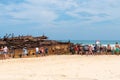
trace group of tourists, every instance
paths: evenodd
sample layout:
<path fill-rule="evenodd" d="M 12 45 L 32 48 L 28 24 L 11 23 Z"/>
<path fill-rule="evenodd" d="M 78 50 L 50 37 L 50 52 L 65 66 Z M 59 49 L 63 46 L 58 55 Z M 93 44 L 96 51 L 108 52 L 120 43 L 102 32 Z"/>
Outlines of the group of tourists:
<path fill-rule="evenodd" d="M 29 54 L 32 53 L 32 55 L 36 55 L 38 58 L 38 55 L 43 56 L 48 55 L 48 48 L 46 47 L 37 47 L 31 50 L 26 47 L 23 47 L 23 49 L 21 49 L 21 54 L 20 52 L 19 57 L 23 57 L 31 55 Z M 12 46 L 8 48 L 7 46 L 1 46 L 0 49 L 0 55 L 2 55 L 2 59 L 14 58 L 15 56 L 15 48 Z M 31 51 L 32 51 L 32 52 L 31 53 Z"/>
<path fill-rule="evenodd" d="M 35 54 L 38 58 L 38 54 L 39 55 L 43 56 L 48 55 L 48 48 L 46 47 L 39 47 L 41 48 L 37 47 L 35 48 L 35 52 L 36 53 L 32 52 L 33 56 Z M 28 56 L 28 53 L 31 53 L 30 51 L 28 52 L 28 49 L 25 47 L 24 46 L 22 56 Z"/>
<path fill-rule="evenodd" d="M 94 43 L 96 44 L 87 45 L 83 45 L 79 44 L 71 45 L 70 47 L 70 51 L 72 54 L 76 54 L 85 55 L 83 54 L 87 55 L 91 55 L 102 54 L 110 54 L 114 55 L 115 54 L 119 55 L 120 53 L 120 46 L 117 41 L 114 46 L 112 46 L 109 44 L 108 43 L 105 47 L 105 45 L 101 45 L 101 43 L 99 42 Z"/>
<path fill-rule="evenodd" d="M 98 41 L 97 40 L 95 44 L 87 45 L 76 44 L 70 45 L 69 49 L 68 50 L 70 53 L 75 54 L 86 55 L 90 55 L 105 54 L 110 54 L 114 55 L 115 54 L 119 55 L 120 53 L 120 46 L 117 41 L 114 46 L 112 46 L 109 44 L 108 43 L 105 47 L 105 45 L 100 45 L 102 44 Z M 48 55 L 48 47 L 45 47 L 41 46 L 40 47 L 36 47 L 33 49 L 34 48 L 30 49 L 26 48 L 28 47 L 23 47 L 23 49 L 21 49 L 21 54 L 19 55 L 20 57 L 29 56 L 32 52 L 32 55 L 36 55 L 38 57 L 39 55 L 42 56 Z M 0 55 L 2 55 L 2 59 L 13 58 L 14 58 L 16 53 L 18 54 L 19 53 L 15 52 L 15 48 L 12 46 L 8 48 L 7 46 L 1 46 L 0 49 Z"/>

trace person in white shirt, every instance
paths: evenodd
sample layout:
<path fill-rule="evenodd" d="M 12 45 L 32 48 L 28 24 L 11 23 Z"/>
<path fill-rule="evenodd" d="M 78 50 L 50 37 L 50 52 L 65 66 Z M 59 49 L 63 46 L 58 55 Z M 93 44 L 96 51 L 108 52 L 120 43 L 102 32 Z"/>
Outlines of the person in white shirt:
<path fill-rule="evenodd" d="M 98 39 L 95 44 L 98 46 L 100 45 L 100 41 Z"/>
<path fill-rule="evenodd" d="M 8 58 L 7 53 L 8 55 L 8 49 L 6 45 L 3 49 L 3 56 L 4 54 L 3 58 L 6 59 Z"/>
<path fill-rule="evenodd" d="M 36 52 L 36 56 L 38 56 L 39 52 L 39 48 L 37 46 L 35 49 Z"/>
<path fill-rule="evenodd" d="M 22 56 L 27 56 L 28 52 L 27 47 L 25 47 L 23 48 L 23 52 Z"/>

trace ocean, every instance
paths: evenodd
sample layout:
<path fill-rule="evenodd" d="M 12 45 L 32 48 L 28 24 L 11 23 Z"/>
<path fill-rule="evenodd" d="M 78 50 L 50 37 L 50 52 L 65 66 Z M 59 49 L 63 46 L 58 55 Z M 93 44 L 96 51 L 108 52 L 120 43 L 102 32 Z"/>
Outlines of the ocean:
<path fill-rule="evenodd" d="M 71 42 L 75 44 L 81 44 L 86 45 L 95 44 L 96 40 L 70 40 L 70 42 Z M 105 45 L 106 46 L 108 44 L 112 45 L 111 46 L 115 45 L 115 44 L 117 41 L 120 45 L 120 40 L 99 40 L 101 44 L 101 45 Z M 65 42 L 69 41 L 68 40 L 61 40 L 59 41 Z"/>

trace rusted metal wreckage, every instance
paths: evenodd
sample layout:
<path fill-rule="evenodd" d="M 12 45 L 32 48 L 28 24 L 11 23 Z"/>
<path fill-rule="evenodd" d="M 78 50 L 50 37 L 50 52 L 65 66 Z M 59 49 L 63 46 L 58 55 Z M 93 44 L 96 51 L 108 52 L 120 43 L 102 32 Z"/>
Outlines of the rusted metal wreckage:
<path fill-rule="evenodd" d="M 64 44 L 69 44 L 69 42 L 62 42 L 54 40 L 48 40 L 48 37 L 44 35 L 38 37 L 34 37 L 29 35 L 25 36 L 20 36 L 20 35 L 16 37 L 13 36 L 13 34 L 8 34 L 10 35 L 6 34 L 3 38 L 0 39 L 0 46 L 5 46 L 3 45 L 9 46 L 7 47 L 13 46 L 17 49 L 24 48 L 22 47 L 33 48 L 40 46 L 50 46 Z"/>
<path fill-rule="evenodd" d="M 36 51 L 34 51 L 35 47 L 48 47 L 49 49 L 49 54 L 60 54 L 65 53 L 69 51 L 68 49 L 69 47 L 72 43 L 68 42 L 70 41 L 66 42 L 62 42 L 54 40 L 49 40 L 47 36 L 43 35 L 42 36 L 34 37 L 30 35 L 24 36 L 19 36 L 21 35 L 17 36 L 14 36 L 14 34 L 8 34 L 10 35 L 6 34 L 3 38 L 0 38 L 0 46 L 7 46 L 9 49 L 11 46 L 15 48 L 17 54 L 21 54 L 22 52 L 22 48 L 27 47 L 30 51 L 33 50 L 34 52 Z"/>

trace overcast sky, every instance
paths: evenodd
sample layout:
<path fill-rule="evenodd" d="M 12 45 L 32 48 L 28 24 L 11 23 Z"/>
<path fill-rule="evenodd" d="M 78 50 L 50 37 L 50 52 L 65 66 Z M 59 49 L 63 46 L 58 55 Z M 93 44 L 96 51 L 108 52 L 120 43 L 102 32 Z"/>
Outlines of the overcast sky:
<path fill-rule="evenodd" d="M 17 35 L 21 34 L 26 35 L 31 35 L 36 36 L 44 34 L 48 36 L 50 40 L 51 39 L 65 40 L 63 39 L 70 40 L 116 40 L 120 40 L 120 0 L 0 0 L 0 36 L 6 35 L 4 34 L 7 33 L 14 33 Z"/>

